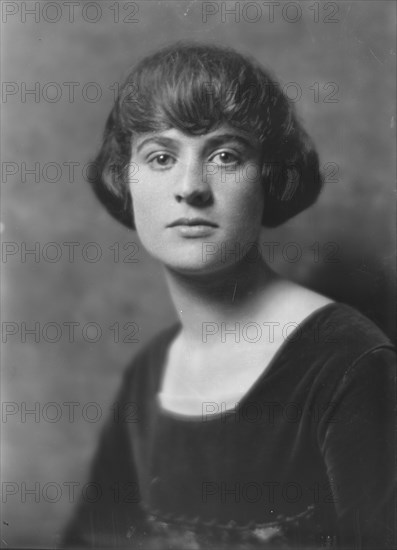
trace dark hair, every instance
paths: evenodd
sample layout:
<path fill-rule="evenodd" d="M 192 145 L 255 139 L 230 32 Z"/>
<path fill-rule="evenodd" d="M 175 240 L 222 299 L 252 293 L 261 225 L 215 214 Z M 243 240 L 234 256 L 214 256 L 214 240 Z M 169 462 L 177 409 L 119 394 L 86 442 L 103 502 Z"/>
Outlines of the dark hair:
<path fill-rule="evenodd" d="M 133 136 L 138 134 L 175 128 L 192 135 L 204 134 L 225 123 L 248 132 L 257 139 L 263 151 L 263 181 L 265 188 L 265 199 L 263 225 L 273 227 L 283 223 L 315 202 L 322 187 L 318 156 L 311 140 L 297 119 L 293 105 L 270 75 L 253 60 L 227 48 L 217 46 L 179 42 L 145 58 L 136 65 L 123 84 L 106 124 L 102 146 L 94 162 L 95 172 L 89 179 L 94 192 L 113 217 L 130 228 L 134 227 L 132 205 L 127 176 Z"/>

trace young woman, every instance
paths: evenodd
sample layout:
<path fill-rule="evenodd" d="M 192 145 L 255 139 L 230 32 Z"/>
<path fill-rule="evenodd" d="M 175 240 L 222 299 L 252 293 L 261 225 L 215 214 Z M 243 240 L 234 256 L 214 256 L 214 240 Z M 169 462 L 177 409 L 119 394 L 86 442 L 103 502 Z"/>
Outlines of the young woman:
<path fill-rule="evenodd" d="M 110 213 L 130 228 L 135 228 L 145 248 L 161 262 L 180 322 L 159 334 L 136 358 L 126 372 L 118 399 L 121 411 L 135 406 L 134 422 L 125 417 L 107 422 L 92 468 L 91 481 L 97 484 L 99 496 L 91 502 L 82 502 L 66 532 L 65 545 L 177 549 L 328 547 L 381 548 L 393 545 L 393 465 L 394 353 L 392 345 L 375 325 L 353 309 L 280 277 L 270 269 L 258 252 L 261 227 L 277 226 L 311 205 L 318 197 L 322 184 L 317 153 L 280 88 L 257 63 L 233 51 L 213 46 L 178 43 L 142 60 L 128 77 L 107 122 L 103 144 L 97 160 L 100 176 L 93 181 L 93 189 Z"/>

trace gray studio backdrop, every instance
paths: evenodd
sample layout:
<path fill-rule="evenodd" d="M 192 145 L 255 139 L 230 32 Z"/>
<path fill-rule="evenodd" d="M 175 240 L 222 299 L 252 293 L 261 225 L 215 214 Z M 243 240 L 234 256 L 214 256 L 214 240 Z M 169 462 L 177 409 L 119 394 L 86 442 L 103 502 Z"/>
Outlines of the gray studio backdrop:
<path fill-rule="evenodd" d="M 262 251 L 276 270 L 304 284 L 354 306 L 378 323 L 389 335 L 393 334 L 394 188 L 395 2 L 185 2 L 179 1 L 113 2 L 3 2 L 2 7 L 2 99 L 3 121 L 2 160 L 3 297 L 2 338 L 2 497 L 3 503 L 2 540 L 9 546 L 54 546 L 78 496 L 95 497 L 85 485 L 87 470 L 101 426 L 109 414 L 123 370 L 149 338 L 176 319 L 158 264 L 145 253 L 137 236 L 110 218 L 93 197 L 83 176 L 99 144 L 104 123 L 125 70 L 145 54 L 176 39 L 194 39 L 229 45 L 255 56 L 280 80 L 318 146 L 327 183 L 318 205 L 276 230 L 263 232 Z"/>

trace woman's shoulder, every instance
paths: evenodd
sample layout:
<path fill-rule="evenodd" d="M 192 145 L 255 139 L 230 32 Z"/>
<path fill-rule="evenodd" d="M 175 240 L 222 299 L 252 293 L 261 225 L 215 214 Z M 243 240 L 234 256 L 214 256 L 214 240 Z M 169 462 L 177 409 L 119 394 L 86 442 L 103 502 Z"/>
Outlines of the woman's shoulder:
<path fill-rule="evenodd" d="M 159 371 L 164 360 L 168 347 L 180 329 L 180 322 L 176 322 L 162 329 L 150 338 L 141 348 L 133 358 L 127 367 L 124 373 L 124 384 L 128 383 L 133 379 L 145 377 L 148 378 L 158 377 Z"/>
<path fill-rule="evenodd" d="M 328 297 L 294 282 L 282 279 L 275 287 L 272 312 L 273 316 L 277 317 L 284 327 L 283 334 L 292 330 L 291 326 L 296 325 L 295 333 L 291 335 L 293 341 L 301 339 L 304 346 L 309 347 L 311 342 L 317 345 L 314 348 L 317 353 L 322 347 L 328 352 L 332 351 L 328 344 L 339 344 L 339 352 L 347 348 L 352 349 L 369 348 L 379 346 L 392 346 L 390 340 L 376 323 L 354 307 L 342 302 L 335 301 Z M 302 338 L 305 334 L 307 338 Z"/>
<path fill-rule="evenodd" d="M 352 306 L 341 302 L 331 302 L 321 307 L 308 316 L 304 324 L 310 327 L 316 331 L 319 343 L 328 344 L 338 343 L 341 347 L 370 349 L 378 347 L 394 347 L 390 340 L 378 325 L 364 314 Z"/>
<path fill-rule="evenodd" d="M 283 322 L 283 340 L 273 362 L 271 372 L 288 373 L 289 378 L 297 381 L 302 378 L 309 384 L 316 381 L 322 384 L 331 386 L 339 379 L 343 378 L 353 365 L 358 367 L 364 363 L 374 364 L 376 370 L 378 364 L 385 361 L 391 370 L 395 361 L 395 352 L 393 344 L 377 324 L 354 307 L 343 302 L 335 301 L 312 290 L 290 281 L 282 281 L 276 291 L 282 311 L 279 316 Z"/>
<path fill-rule="evenodd" d="M 352 306 L 339 302 L 332 302 L 313 312 L 304 322 L 301 327 L 301 335 L 295 334 L 296 337 L 289 349 L 288 359 L 305 381 L 315 386 L 321 394 L 330 396 L 341 383 L 345 383 L 371 376 L 374 382 L 384 378 L 391 381 L 395 377 L 396 365 L 395 349 L 391 341 L 377 325 L 365 315 Z"/>

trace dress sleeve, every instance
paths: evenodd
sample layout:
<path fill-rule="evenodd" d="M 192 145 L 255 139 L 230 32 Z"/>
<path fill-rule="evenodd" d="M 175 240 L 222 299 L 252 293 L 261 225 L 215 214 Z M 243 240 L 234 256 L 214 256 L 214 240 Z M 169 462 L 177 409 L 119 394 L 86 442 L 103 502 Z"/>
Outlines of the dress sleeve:
<path fill-rule="evenodd" d="M 128 429 L 128 419 L 121 414 L 109 418 L 101 434 L 98 447 L 92 462 L 88 483 L 85 486 L 84 496 L 77 505 L 72 518 L 64 533 L 62 547 L 117 548 L 127 547 L 134 548 L 134 542 L 144 529 L 144 514 L 139 504 L 140 499 L 138 481 L 132 454 L 132 449 Z M 127 401 L 123 399 L 126 392 L 122 390 L 119 396 L 120 411 Z"/>
<path fill-rule="evenodd" d="M 387 346 L 374 349 L 362 355 L 345 371 L 344 376 L 335 393 L 331 406 L 319 424 L 317 435 L 319 444 L 325 463 L 337 514 L 339 531 L 342 548 L 394 548 L 395 541 L 393 504 L 395 499 L 395 431 L 396 377 L 395 354 L 392 348 Z"/>

